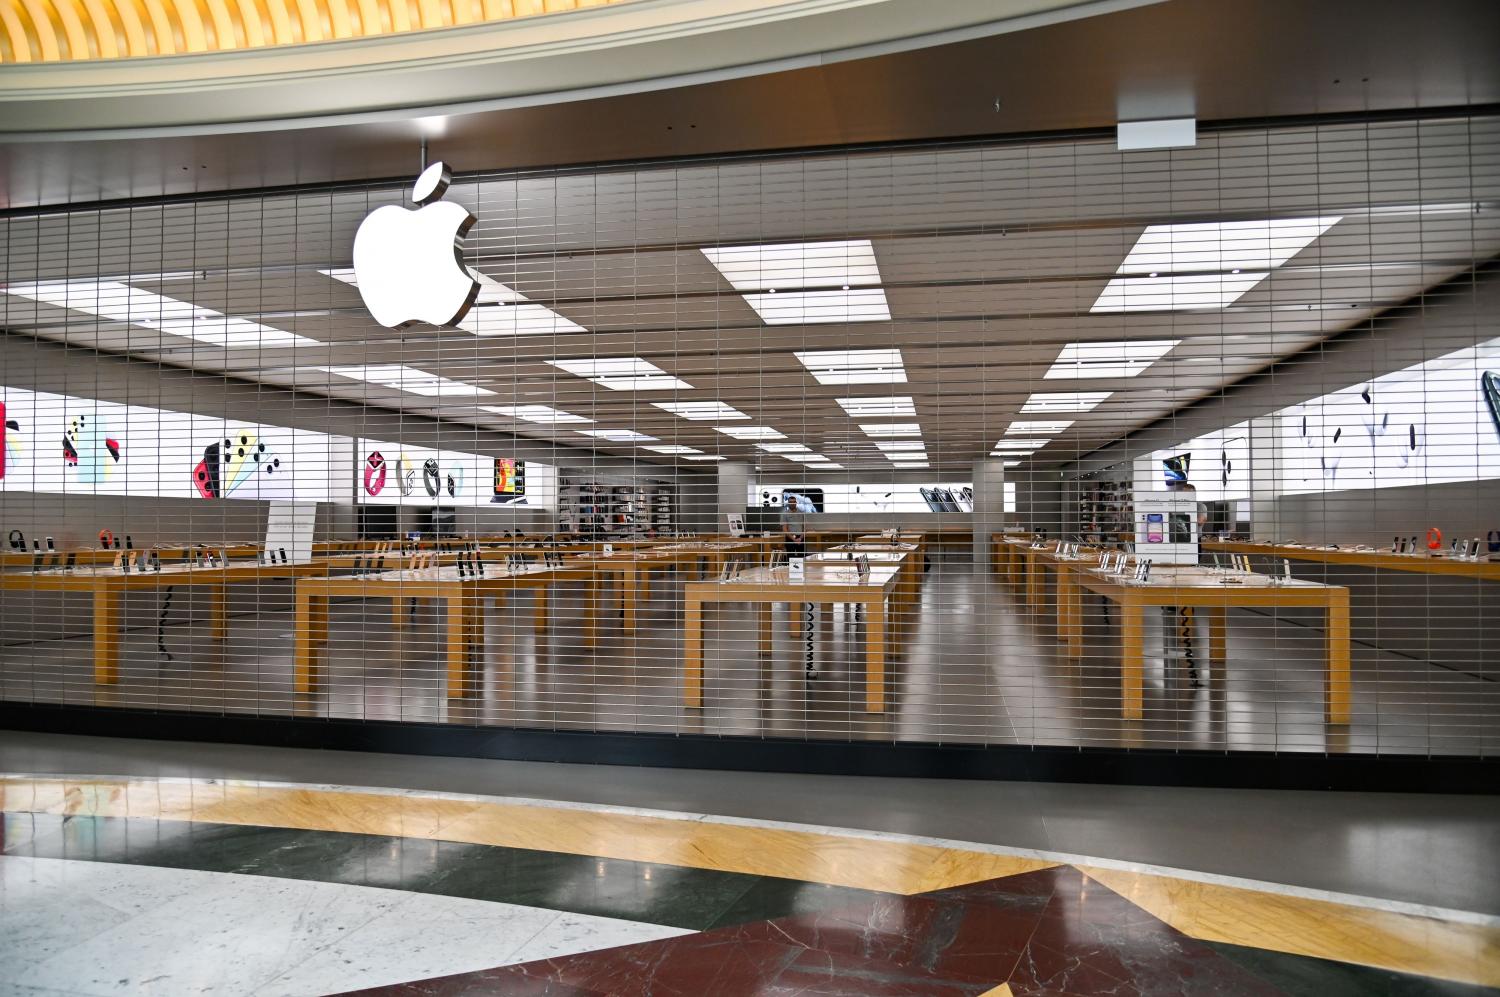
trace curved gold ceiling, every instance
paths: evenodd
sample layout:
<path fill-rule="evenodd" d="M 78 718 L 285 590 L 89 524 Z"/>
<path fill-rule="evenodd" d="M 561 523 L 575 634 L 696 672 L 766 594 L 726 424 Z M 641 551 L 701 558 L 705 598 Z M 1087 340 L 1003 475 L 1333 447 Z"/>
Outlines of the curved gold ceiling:
<path fill-rule="evenodd" d="M 419 30 L 503 21 L 526 16 L 623 3 L 627 0 L 0 0 L 0 63 L 55 62 L 239 50 L 322 41 L 363 38 Z"/>

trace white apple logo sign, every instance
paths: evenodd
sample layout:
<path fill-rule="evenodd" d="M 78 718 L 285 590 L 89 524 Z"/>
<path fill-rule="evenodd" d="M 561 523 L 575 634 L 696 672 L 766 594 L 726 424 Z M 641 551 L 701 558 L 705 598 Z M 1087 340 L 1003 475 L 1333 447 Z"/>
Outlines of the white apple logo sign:
<path fill-rule="evenodd" d="M 371 315 L 383 326 L 396 328 L 418 322 L 441 326 L 453 326 L 469 312 L 477 297 L 480 285 L 461 260 L 461 241 L 477 219 L 462 205 L 440 200 L 451 182 L 451 173 L 445 164 L 439 161 L 424 169 L 411 190 L 413 199 L 420 207 L 416 211 L 388 204 L 367 215 L 356 233 L 352 255 L 357 287 Z"/>

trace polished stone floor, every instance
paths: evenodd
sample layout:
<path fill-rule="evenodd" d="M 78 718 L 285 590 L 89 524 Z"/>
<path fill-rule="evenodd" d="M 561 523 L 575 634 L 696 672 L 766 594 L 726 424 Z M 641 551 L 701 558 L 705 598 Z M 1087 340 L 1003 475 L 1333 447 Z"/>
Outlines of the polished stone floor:
<path fill-rule="evenodd" d="M 0 771 L 58 775 L 88 773 L 120 777 L 359 785 L 677 812 L 707 813 L 732 818 L 846 828 L 1182 869 L 1228 881 L 1269 881 L 1312 892 L 1356 895 L 1413 905 L 1500 915 L 1500 877 L 1474 874 L 1500 854 L 1500 795 L 1259 790 L 714 771 L 589 764 L 566 764 L 0 731 Z"/>
<path fill-rule="evenodd" d="M 1118 632 L 1102 603 L 1091 605 L 1082 659 L 1062 655 L 1051 602 L 1029 605 L 1015 591 L 955 558 L 934 558 L 918 605 L 903 617 L 905 640 L 890 652 L 890 710 L 879 715 L 863 711 L 865 626 L 852 610 L 824 614 L 813 639 L 817 678 L 806 678 L 805 636 L 781 609 L 774 618 L 772 655 L 758 658 L 757 617 L 748 606 L 719 609 L 707 624 L 705 708 L 690 709 L 681 704 L 681 607 L 679 579 L 658 575 L 631 634 L 610 614 L 601 641 L 591 648 L 583 641 L 581 589 L 562 589 L 553 600 L 551 629 L 535 634 L 529 595 L 487 609 L 487 640 L 476 662 L 476 695 L 458 700 L 446 695 L 444 614 L 430 604 L 417 607 L 394 629 L 390 603 L 350 601 L 335 604 L 325 683 L 317 693 L 296 694 L 292 680 L 293 625 L 287 588 L 231 589 L 233 616 L 227 642 L 209 639 L 204 609 L 180 592 L 158 642 L 159 600 L 143 595 L 129 601 L 120 684 L 94 685 L 87 599 L 8 599 L 1 605 L 0 698 L 15 701 L 565 729 L 705 732 L 723 735 L 1220 750 L 1256 750 L 1465 755 L 1500 755 L 1500 673 L 1457 671 L 1356 641 L 1353 650 L 1353 723 L 1332 728 L 1323 722 L 1323 632 L 1297 615 L 1231 611 L 1227 665 L 1206 667 L 1201 637 L 1179 646 L 1177 620 L 1148 620 L 1145 718 L 1122 721 Z M 1191 646 L 1196 658 L 1173 652 Z"/>
<path fill-rule="evenodd" d="M 1236 883 L 1130 863 L 927 838 L 692 814 L 446 793 L 216 779 L 0 776 L 0 994 L 33 997 L 86 994 L 320 994 L 324 993 L 630 995 L 1081 995 L 1106 994 L 1479 995 L 1500 984 L 1500 918 L 1347 895 L 1320 895 L 1271 883 Z"/>

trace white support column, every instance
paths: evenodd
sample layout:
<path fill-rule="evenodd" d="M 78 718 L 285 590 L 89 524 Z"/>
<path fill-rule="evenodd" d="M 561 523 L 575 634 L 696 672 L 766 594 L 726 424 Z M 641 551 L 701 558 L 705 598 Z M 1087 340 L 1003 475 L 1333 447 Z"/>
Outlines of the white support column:
<path fill-rule="evenodd" d="M 1272 541 L 1283 538 L 1277 514 L 1277 501 L 1280 489 L 1281 469 L 1281 444 L 1278 419 L 1272 415 L 1251 420 L 1249 424 L 1250 446 L 1250 506 L 1252 539 L 1259 541 Z"/>
<path fill-rule="evenodd" d="M 992 534 L 1001 530 L 1005 522 L 1004 501 L 1005 469 L 1003 459 L 983 459 L 975 462 L 972 475 L 974 492 L 973 513 L 973 558 L 976 565 L 987 568 L 989 562 L 990 538 Z"/>
<path fill-rule="evenodd" d="M 737 462 L 719 462 L 717 466 L 718 478 L 717 501 L 718 515 L 714 533 L 728 532 L 728 514 L 743 514 L 747 506 L 749 491 L 753 483 L 753 468 L 750 464 Z"/>

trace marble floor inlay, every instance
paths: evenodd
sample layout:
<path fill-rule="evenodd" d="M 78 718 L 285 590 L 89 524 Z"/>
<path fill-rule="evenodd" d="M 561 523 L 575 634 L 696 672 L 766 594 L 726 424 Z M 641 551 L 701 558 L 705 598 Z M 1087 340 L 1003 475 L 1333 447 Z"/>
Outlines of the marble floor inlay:
<path fill-rule="evenodd" d="M 114 994 L 320 994 L 481 995 L 795 995 L 1016 997 L 1175 994 L 1477 997 L 1500 988 L 1500 919 L 1249 883 L 1227 883 L 1170 870 L 938 840 L 698 815 L 448 794 L 223 780 L 26 777 L 0 775 L 0 997 Z"/>
<path fill-rule="evenodd" d="M 369 887 L 224 873 L 0 855 L 0 965 L 15 992 L 112 994 L 308 995 L 400 982 L 431 976 L 562 956 L 679 935 L 683 929 L 505 903 L 461 899 Z"/>

